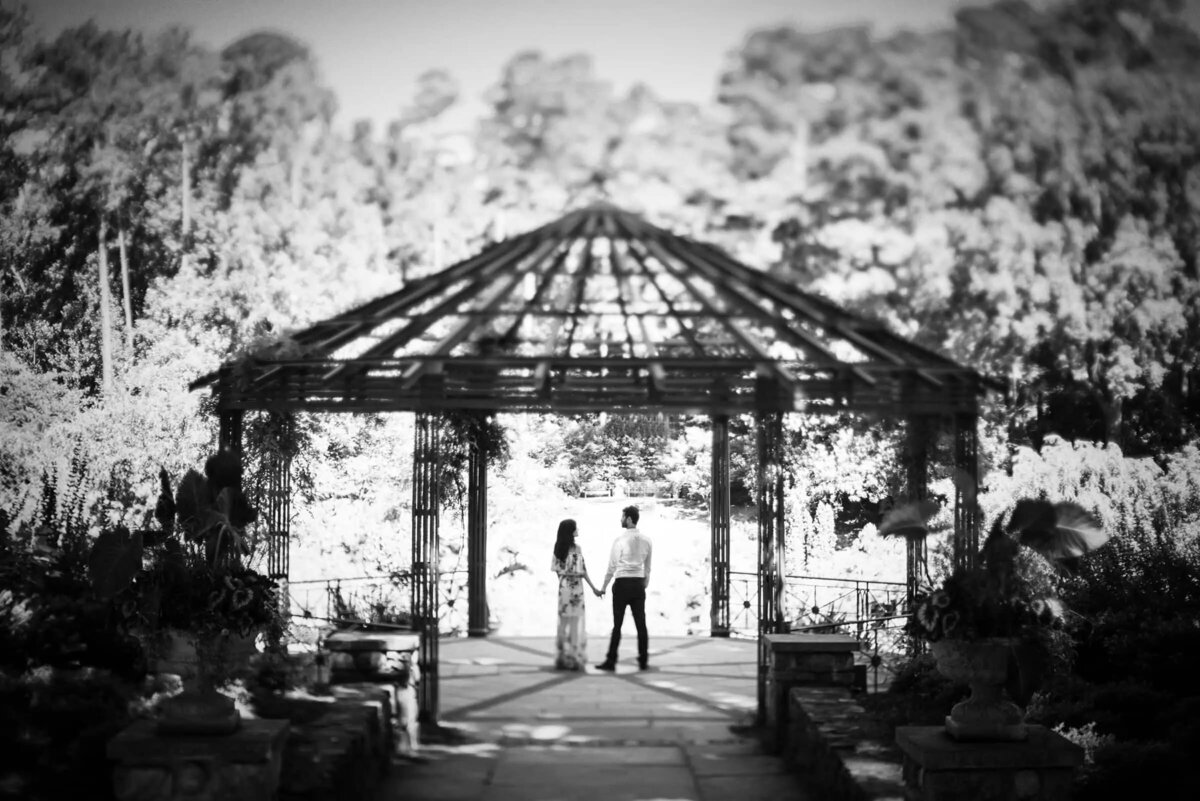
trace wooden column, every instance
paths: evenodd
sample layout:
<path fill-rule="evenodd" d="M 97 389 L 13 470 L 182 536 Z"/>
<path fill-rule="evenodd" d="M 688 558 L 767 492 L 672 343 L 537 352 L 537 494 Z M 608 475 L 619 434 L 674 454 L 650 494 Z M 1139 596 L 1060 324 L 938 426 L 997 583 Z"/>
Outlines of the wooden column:
<path fill-rule="evenodd" d="M 782 454 L 783 448 L 782 413 L 759 413 L 757 426 L 758 456 L 757 495 L 759 552 L 758 573 L 758 721 L 763 724 L 766 719 L 766 688 L 769 652 L 765 635 L 784 632 L 787 627 L 784 618 L 784 563 L 783 549 L 785 538 L 784 519 Z"/>
<path fill-rule="evenodd" d="M 411 602 L 413 622 L 420 636 L 419 666 L 422 677 L 418 686 L 419 704 L 419 719 L 424 722 L 436 723 L 438 712 L 439 577 L 439 510 L 438 489 L 440 446 L 440 418 L 432 413 L 416 413 L 415 420 L 413 466 L 411 588 Z"/>
<path fill-rule="evenodd" d="M 468 561 L 468 636 L 473 637 L 486 637 L 489 629 L 489 610 L 487 595 L 487 468 L 490 454 L 486 437 L 487 427 L 487 414 L 478 414 L 473 421 L 473 433 L 469 442 L 468 477 L 467 551 Z"/>
<path fill-rule="evenodd" d="M 710 509 L 711 544 L 710 548 L 711 582 L 710 632 L 713 637 L 730 637 L 730 525 L 729 418 L 723 414 L 711 417 L 712 427 Z"/>
<path fill-rule="evenodd" d="M 954 467 L 956 472 L 954 526 L 954 567 L 974 567 L 978 554 L 980 517 L 977 501 L 979 473 L 978 456 L 977 413 L 957 413 L 954 417 Z"/>
<path fill-rule="evenodd" d="M 264 519 L 268 541 L 268 576 L 281 582 L 281 602 L 285 601 L 287 593 L 286 584 L 290 570 L 290 505 L 291 487 L 290 482 L 291 446 L 294 421 L 291 415 L 272 412 L 268 416 L 268 434 L 265 444 L 265 456 L 267 460 L 263 504 Z"/>

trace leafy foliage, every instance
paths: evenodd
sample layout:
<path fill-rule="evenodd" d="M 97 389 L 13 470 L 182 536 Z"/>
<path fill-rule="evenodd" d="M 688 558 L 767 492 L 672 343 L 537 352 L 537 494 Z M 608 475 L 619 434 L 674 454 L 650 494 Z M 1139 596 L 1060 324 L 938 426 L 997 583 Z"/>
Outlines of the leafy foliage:
<path fill-rule="evenodd" d="M 161 493 L 155 514 L 162 529 L 132 532 L 122 528 L 104 529 L 97 537 L 89 555 L 89 572 L 93 591 L 102 599 L 111 600 L 121 627 L 135 631 L 177 629 L 206 634 L 237 634 L 244 636 L 264 630 L 275 640 L 281 635 L 276 582 L 244 566 L 243 559 L 248 550 L 243 528 L 257 517 L 241 492 L 241 468 L 237 459 L 225 451 L 207 458 L 204 477 L 193 470 L 187 473 L 173 496 L 165 469 L 160 472 Z"/>
<path fill-rule="evenodd" d="M 139 644 L 116 629 L 109 606 L 89 592 L 88 557 L 91 546 L 88 532 L 90 521 L 82 504 L 88 468 L 78 456 L 61 482 L 47 474 L 36 497 L 37 518 L 22 521 L 6 507 L 0 515 L 0 605 L 0 673 L 17 675 L 42 666 L 65 669 L 100 668 L 131 678 L 139 677 L 145 668 Z"/>

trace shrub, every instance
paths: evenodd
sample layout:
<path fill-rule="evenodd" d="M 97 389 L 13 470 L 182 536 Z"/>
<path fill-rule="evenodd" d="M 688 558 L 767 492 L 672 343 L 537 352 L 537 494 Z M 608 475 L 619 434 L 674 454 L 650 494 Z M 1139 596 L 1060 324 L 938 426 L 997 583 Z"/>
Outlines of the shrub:
<path fill-rule="evenodd" d="M 1200 631 L 1195 617 L 1142 606 L 1133 606 L 1125 609 L 1099 612 L 1095 621 L 1082 629 L 1078 643 L 1077 669 L 1081 677 L 1096 683 L 1131 680 L 1154 686 L 1166 692 L 1187 694 L 1194 685 L 1194 661 L 1190 656 L 1200 652 Z"/>
<path fill-rule="evenodd" d="M 897 725 L 941 725 L 953 706 L 968 695 L 969 689 L 942 676 L 936 669 L 936 660 L 929 654 L 919 654 L 899 668 L 887 691 L 866 696 L 862 702 L 863 706 L 887 725 L 890 737 Z"/>
<path fill-rule="evenodd" d="M 1098 687 L 1093 699 L 1097 726 L 1106 733 L 1112 734 L 1120 740 L 1150 740 L 1161 735 L 1163 729 L 1160 722 L 1176 701 L 1175 695 L 1135 682 L 1123 682 Z"/>
<path fill-rule="evenodd" d="M 1095 722 L 1090 722 L 1078 728 L 1072 728 L 1063 724 L 1053 727 L 1053 731 L 1060 734 L 1073 743 L 1084 749 L 1084 759 L 1086 765 L 1094 762 L 1095 754 L 1098 749 L 1110 746 L 1116 742 L 1116 738 L 1111 735 L 1100 734 L 1095 731 Z"/>
<path fill-rule="evenodd" d="M 1157 792 L 1163 797 L 1184 798 L 1200 798 L 1200 777 L 1191 766 L 1192 755 L 1183 752 L 1168 742 L 1155 740 L 1142 742 L 1117 742 L 1097 747 L 1094 756 L 1094 763 L 1083 770 L 1076 782 L 1072 797 L 1074 801 L 1125 801 Z"/>
<path fill-rule="evenodd" d="M 78 798 L 80 787 L 88 787 L 88 797 L 102 800 L 112 797 L 111 765 L 106 756 L 106 742 L 129 722 L 131 701 L 136 695 L 135 688 L 106 671 L 89 670 L 67 671 L 43 668 L 16 678 L 0 675 L 0 718 L 6 721 L 0 728 L 0 748 L 12 767 L 8 773 L 0 776 L 0 784 L 19 798 L 37 801 Z"/>

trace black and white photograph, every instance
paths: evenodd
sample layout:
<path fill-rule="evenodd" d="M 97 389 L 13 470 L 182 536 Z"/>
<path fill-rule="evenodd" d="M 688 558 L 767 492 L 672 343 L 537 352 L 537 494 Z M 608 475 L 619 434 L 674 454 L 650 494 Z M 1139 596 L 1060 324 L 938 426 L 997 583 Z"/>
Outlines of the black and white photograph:
<path fill-rule="evenodd" d="M 1118 801 L 1200 795 L 1200 230 L 1200 0 L 0 0 L 0 801 Z"/>

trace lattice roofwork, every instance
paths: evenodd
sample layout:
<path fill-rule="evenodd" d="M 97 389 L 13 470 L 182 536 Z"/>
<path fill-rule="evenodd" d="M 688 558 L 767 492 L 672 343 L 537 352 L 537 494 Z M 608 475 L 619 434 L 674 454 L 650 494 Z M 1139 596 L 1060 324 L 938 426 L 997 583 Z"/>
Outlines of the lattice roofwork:
<path fill-rule="evenodd" d="M 715 247 L 668 232 L 609 204 L 576 210 L 545 226 L 491 245 L 474 256 L 389 294 L 316 324 L 191 383 L 192 389 L 210 385 L 221 408 L 347 411 L 482 409 L 545 412 L 669 410 L 678 412 L 732 414 L 755 411 L 866 411 L 932 413 L 974 412 L 985 381 L 978 373 L 889 332 L 880 324 L 848 313 L 829 301 L 737 261 Z"/>

